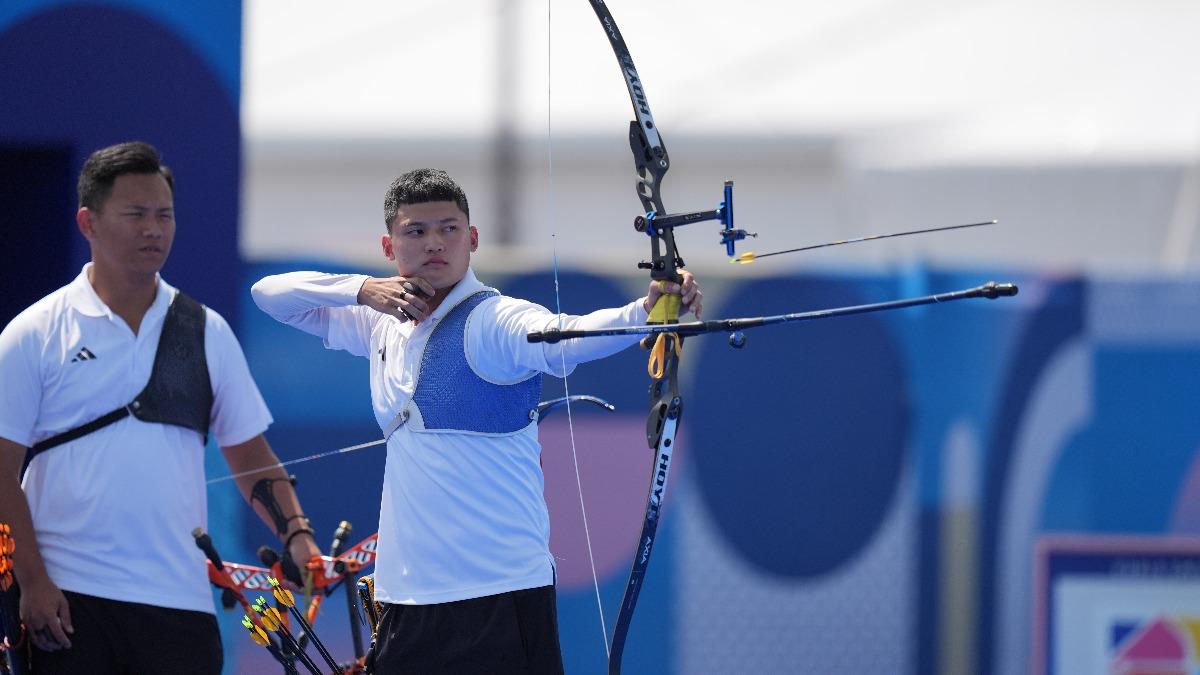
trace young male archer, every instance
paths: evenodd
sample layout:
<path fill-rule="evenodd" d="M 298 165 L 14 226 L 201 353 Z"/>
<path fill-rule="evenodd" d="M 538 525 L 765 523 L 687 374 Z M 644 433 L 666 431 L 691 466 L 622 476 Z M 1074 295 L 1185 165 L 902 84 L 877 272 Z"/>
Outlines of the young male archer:
<path fill-rule="evenodd" d="M 258 306 L 277 320 L 322 338 L 328 348 L 344 350 L 370 360 L 370 385 L 375 416 L 388 441 L 375 573 L 375 599 L 385 606 L 370 663 L 377 672 L 466 673 L 562 673 L 556 616 L 554 560 L 549 551 L 549 519 L 544 497 L 536 414 L 542 373 L 563 376 L 580 363 L 609 356 L 637 342 L 634 336 L 529 344 L 526 334 L 549 328 L 604 328 L 645 323 L 650 310 L 663 292 L 682 295 L 683 311 L 700 315 L 702 295 L 692 274 L 685 273 L 681 284 L 651 284 L 646 297 L 581 316 L 557 315 L 534 303 L 506 296 L 478 281 L 469 263 L 480 242 L 463 190 L 443 171 L 422 168 L 397 177 L 385 195 L 382 251 L 398 272 L 392 277 L 297 272 L 263 278 L 251 289 Z"/>

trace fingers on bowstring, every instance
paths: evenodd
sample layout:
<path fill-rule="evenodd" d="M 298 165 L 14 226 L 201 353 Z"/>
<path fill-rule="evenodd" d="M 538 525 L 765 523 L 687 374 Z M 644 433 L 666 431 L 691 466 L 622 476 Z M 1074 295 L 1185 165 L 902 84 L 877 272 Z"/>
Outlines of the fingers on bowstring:
<path fill-rule="evenodd" d="M 398 318 L 417 321 L 429 316 L 429 307 L 426 300 L 434 296 L 435 291 L 430 283 L 419 277 L 396 277 L 399 287 L 396 294 L 396 307 L 399 314 Z"/>
<path fill-rule="evenodd" d="M 387 299 L 387 303 L 388 313 L 403 322 L 410 321 L 416 321 L 416 318 L 406 309 L 407 301 L 397 296 L 392 296 Z"/>
<path fill-rule="evenodd" d="M 398 317 L 402 320 L 410 320 L 416 322 L 424 318 L 428 315 L 428 308 L 426 304 L 410 293 L 402 299 L 398 299 L 396 306 Z"/>
<path fill-rule="evenodd" d="M 419 295 L 407 291 L 403 297 L 403 303 L 410 314 L 419 313 L 426 316 L 429 312 L 428 302 Z"/>
<path fill-rule="evenodd" d="M 428 281 L 420 277 L 408 277 L 403 279 L 401 285 L 406 291 L 420 295 L 429 298 L 435 296 L 436 290 Z"/>

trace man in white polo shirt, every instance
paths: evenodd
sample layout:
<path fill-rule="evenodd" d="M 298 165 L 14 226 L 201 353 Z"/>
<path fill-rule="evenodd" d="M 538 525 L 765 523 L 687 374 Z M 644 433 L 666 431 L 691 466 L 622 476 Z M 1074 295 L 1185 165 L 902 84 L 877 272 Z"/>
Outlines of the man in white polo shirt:
<path fill-rule="evenodd" d="M 536 414 L 542 372 L 560 376 L 577 364 L 611 355 L 637 342 L 636 336 L 563 341 L 553 345 L 527 343 L 526 333 L 559 326 L 570 329 L 642 324 L 662 292 L 681 294 L 684 307 L 699 316 L 702 296 L 691 274 L 684 274 L 683 284 L 651 285 L 647 297 L 583 316 L 559 316 L 534 303 L 505 296 L 481 283 L 468 266 L 479 241 L 463 190 L 444 171 L 421 169 L 397 177 L 385 196 L 382 253 L 395 265 L 398 276 L 383 278 L 303 272 L 266 277 L 251 289 L 257 305 L 276 319 L 322 338 L 328 348 L 345 350 L 370 360 L 370 382 L 375 416 L 388 439 L 375 574 L 375 599 L 385 605 L 370 663 L 378 673 L 469 674 L 562 673 L 556 618 L 553 559 L 549 550 L 549 517 L 544 499 Z"/>
<path fill-rule="evenodd" d="M 278 464 L 262 434 L 272 421 L 236 339 L 222 316 L 179 293 L 157 275 L 170 251 L 175 230 L 172 175 L 152 146 L 134 141 L 100 149 L 87 160 L 80 175 L 77 225 L 90 244 L 92 259 L 74 281 L 27 308 L 0 333 L 0 522 L 9 522 L 16 543 L 15 574 L 22 591 L 20 613 L 31 638 L 33 669 L 38 675 L 64 673 L 219 673 L 223 660 L 203 554 L 193 543 L 192 529 L 206 526 L 205 435 L 212 433 L 234 473 Z M 294 558 L 305 561 L 319 553 L 283 469 L 276 468 L 238 480 L 246 497 L 260 478 L 267 477 L 265 498 L 277 515 L 259 514 L 283 536 Z M 17 478 L 26 460 L 29 464 L 20 485 Z"/>

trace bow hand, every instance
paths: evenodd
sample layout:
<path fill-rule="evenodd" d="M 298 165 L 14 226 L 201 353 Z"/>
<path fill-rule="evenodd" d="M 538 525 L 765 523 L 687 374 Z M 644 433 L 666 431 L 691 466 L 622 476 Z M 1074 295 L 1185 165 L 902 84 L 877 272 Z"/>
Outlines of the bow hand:
<path fill-rule="evenodd" d="M 311 535 L 302 534 L 295 537 L 288 548 L 288 552 L 293 561 L 306 561 L 301 565 L 297 565 L 302 570 L 309 566 L 314 559 L 319 563 L 322 553 L 316 544 Z"/>
<path fill-rule="evenodd" d="M 643 307 L 649 314 L 653 315 L 655 307 L 663 296 L 675 296 L 680 304 L 677 313 L 669 319 L 676 321 L 690 312 L 698 319 L 702 317 L 702 306 L 703 294 L 697 281 L 692 273 L 685 270 L 679 270 L 682 279 L 681 282 L 663 281 L 651 281 L 648 288 L 648 293 L 643 302 Z M 656 322 L 652 315 L 651 321 Z"/>

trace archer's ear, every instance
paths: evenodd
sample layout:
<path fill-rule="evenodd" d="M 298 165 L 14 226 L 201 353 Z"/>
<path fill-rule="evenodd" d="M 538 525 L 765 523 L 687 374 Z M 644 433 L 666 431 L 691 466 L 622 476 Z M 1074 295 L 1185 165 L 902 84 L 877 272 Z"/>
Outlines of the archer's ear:
<path fill-rule="evenodd" d="M 81 207 L 76 214 L 77 227 L 83 236 L 90 241 L 94 238 L 94 229 L 95 213 L 87 207 Z"/>
<path fill-rule="evenodd" d="M 395 258 L 391 237 L 386 234 L 382 236 L 381 243 L 382 249 L 385 256 L 388 260 L 394 260 Z"/>
<path fill-rule="evenodd" d="M 471 249 L 470 247 L 471 252 L 476 252 L 478 247 L 478 238 L 479 236 L 477 228 L 474 226 L 469 226 L 470 239 Z"/>

